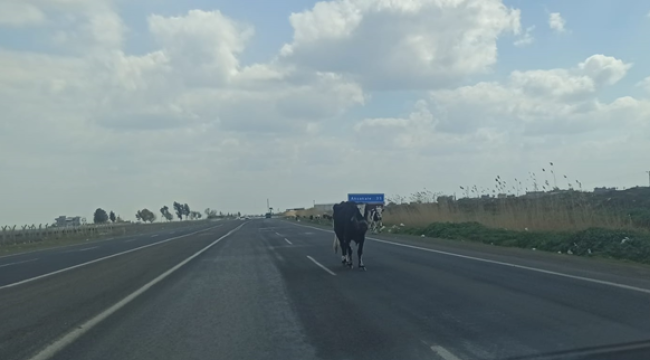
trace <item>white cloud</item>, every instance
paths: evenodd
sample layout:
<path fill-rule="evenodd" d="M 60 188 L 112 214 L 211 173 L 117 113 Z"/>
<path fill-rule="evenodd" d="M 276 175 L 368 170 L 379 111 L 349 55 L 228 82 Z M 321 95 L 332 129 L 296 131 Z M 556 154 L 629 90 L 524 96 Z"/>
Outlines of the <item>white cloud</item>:
<path fill-rule="evenodd" d="M 618 59 L 601 55 L 594 55 L 570 69 L 533 70 L 529 71 L 513 71 L 505 84 L 493 83 L 481 83 L 452 90 L 436 91 L 432 93 L 432 101 L 441 107 L 440 131 L 471 132 L 483 127 L 490 128 L 511 129 L 529 134 L 570 133 L 578 133 L 600 128 L 604 126 L 620 126 L 621 119 L 610 115 L 615 112 L 624 110 L 635 105 L 622 98 L 608 104 L 600 102 L 598 98 L 599 90 L 620 80 L 631 66 Z"/>
<path fill-rule="evenodd" d="M 650 93 L 650 76 L 649 76 L 638 82 L 637 82 L 636 86 L 639 87 L 640 87 L 646 91 L 646 92 Z"/>
<path fill-rule="evenodd" d="M 218 11 L 190 10 L 187 15 L 174 17 L 165 17 L 157 15 L 150 16 L 148 20 L 150 30 L 164 51 L 169 57 L 173 67 L 177 72 L 189 77 L 189 81 L 200 83 L 226 83 L 239 72 L 239 62 L 238 57 L 245 48 L 247 42 L 254 33 L 253 28 L 227 18 Z"/>
<path fill-rule="evenodd" d="M 578 65 L 578 68 L 600 85 L 612 85 L 616 83 L 624 77 L 629 69 L 631 68 L 632 64 L 626 64 L 622 61 L 618 59 L 600 54 L 590 57 Z"/>
<path fill-rule="evenodd" d="M 320 71 L 341 73 L 351 75 L 369 89 L 400 89 L 444 87 L 458 82 L 470 75 L 488 73 L 497 60 L 496 39 L 505 33 L 519 34 L 521 30 L 519 10 L 508 8 L 500 0 L 457 0 L 449 1 L 427 0 L 399 1 L 373 0 L 333 0 L 319 2 L 310 10 L 292 14 L 289 19 L 294 29 L 293 42 L 284 45 L 280 55 L 284 61 Z"/>
<path fill-rule="evenodd" d="M 527 27 L 523 35 L 517 38 L 513 44 L 516 46 L 520 47 L 532 44 L 534 42 L 534 38 L 531 34 L 533 30 L 534 32 L 535 26 Z"/>
<path fill-rule="evenodd" d="M 58 56 L 14 51 L 0 50 L 0 106 L 5 109 L 0 127 L 0 153 L 20 155 L 0 158 L 0 167 L 18 176 L 3 177 L 3 188 L 12 189 L 12 194 L 1 193 L 3 198 L 16 200 L 25 193 L 50 204 L 39 208 L 49 218 L 58 214 L 55 204 L 64 202 L 71 212 L 91 211 L 98 206 L 114 206 L 128 218 L 135 209 L 128 206 L 155 206 L 161 201 L 182 200 L 208 206 L 247 192 L 240 177 L 243 173 L 252 186 L 258 180 L 250 174 L 265 171 L 264 177 L 279 183 L 289 167 L 306 162 L 307 153 L 327 161 L 326 141 L 315 140 L 326 122 L 330 123 L 351 107 L 365 102 L 365 94 L 360 86 L 343 75 L 327 72 L 304 71 L 293 67 L 274 63 L 242 65 L 239 58 L 254 31 L 252 27 L 233 20 L 217 11 L 191 11 L 182 16 L 168 17 L 153 15 L 149 17 L 149 30 L 159 47 L 145 54 L 131 55 L 124 52 L 125 26 L 115 11 L 97 12 L 84 8 L 78 12 L 67 32 L 67 41 L 61 45 L 73 51 Z M 119 189 L 145 182 L 150 189 L 133 192 L 116 205 Z M 228 193 L 215 192 L 205 196 L 204 189 L 216 180 Z M 47 187 L 33 185 L 44 172 L 53 180 Z M 25 211 L 4 216 L 4 221 L 36 215 Z M 236 211 L 237 199 L 220 205 Z M 161 200 L 160 193 L 166 193 L 169 199 Z M 296 186 L 285 185 L 287 192 Z M 99 186 L 107 191 L 98 193 Z M 306 175 L 298 173 L 296 180 Z M 75 196 L 67 197 L 73 189 Z"/>
<path fill-rule="evenodd" d="M 634 125 L 646 129 L 649 124 L 643 125 L 643 118 L 650 113 L 650 100 L 621 97 L 609 103 L 603 103 L 598 98 L 599 91 L 605 86 L 611 85 L 623 78 L 631 65 L 615 58 L 602 55 L 593 55 L 573 68 L 543 70 L 513 71 L 505 83 L 487 82 L 451 89 L 432 91 L 429 99 L 417 103 L 412 113 L 404 118 L 378 118 L 366 119 L 356 124 L 355 130 L 374 143 L 391 144 L 394 149 L 410 148 L 429 152 L 437 148 L 442 152 L 453 153 L 490 148 L 497 146 L 512 145 L 513 138 L 573 134 L 577 135 L 588 132 L 617 130 L 626 125 Z"/>
<path fill-rule="evenodd" d="M 42 24 L 46 18 L 44 13 L 37 7 L 19 0 L 5 0 L 0 3 L 0 26 L 9 26 L 16 27 Z"/>
<path fill-rule="evenodd" d="M 549 13 L 549 20 L 548 22 L 551 29 L 558 33 L 562 33 L 566 31 L 565 27 L 566 23 L 565 18 L 564 20 L 559 12 Z"/>

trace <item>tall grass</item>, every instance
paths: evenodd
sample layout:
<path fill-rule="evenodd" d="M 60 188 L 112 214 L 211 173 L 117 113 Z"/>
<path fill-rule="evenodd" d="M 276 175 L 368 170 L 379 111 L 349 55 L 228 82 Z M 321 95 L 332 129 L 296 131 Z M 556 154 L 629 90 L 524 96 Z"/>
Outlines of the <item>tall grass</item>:
<path fill-rule="evenodd" d="M 638 203 L 634 204 L 634 200 L 608 202 L 612 198 L 604 198 L 582 190 L 582 183 L 577 180 L 571 180 L 565 175 L 559 176 L 560 185 L 552 162 L 549 168 L 542 168 L 541 177 L 532 171 L 526 180 L 516 179 L 508 181 L 496 175 L 494 188 L 488 189 L 465 185 L 459 187 L 465 197 L 457 200 L 454 196 L 446 196 L 426 190 L 414 193 L 409 196 L 394 196 L 386 207 L 384 218 L 384 223 L 388 225 L 403 225 L 417 227 L 424 227 L 437 222 L 459 223 L 464 222 L 477 222 L 489 227 L 517 230 L 540 230 L 549 231 L 582 230 L 594 227 L 613 229 L 625 229 L 641 227 L 641 223 L 648 222 L 645 218 L 638 221 L 632 221 L 632 214 L 638 214 Z"/>
<path fill-rule="evenodd" d="M 619 212 L 600 209 L 577 199 L 532 199 L 520 198 L 494 199 L 461 199 L 457 201 L 446 201 L 425 203 L 389 204 L 386 208 L 384 214 L 384 223 L 388 225 L 395 225 L 404 224 L 408 226 L 423 227 L 435 222 L 449 222 L 453 223 L 468 222 L 477 222 L 486 226 L 516 230 L 581 230 L 593 227 L 599 227 L 619 229 L 629 227 L 629 222 Z"/>

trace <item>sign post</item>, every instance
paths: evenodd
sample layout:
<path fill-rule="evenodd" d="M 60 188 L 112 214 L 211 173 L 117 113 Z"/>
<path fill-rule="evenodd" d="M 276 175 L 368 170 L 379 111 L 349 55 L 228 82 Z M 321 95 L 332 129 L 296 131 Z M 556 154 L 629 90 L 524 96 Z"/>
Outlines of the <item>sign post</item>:
<path fill-rule="evenodd" d="M 378 193 L 362 194 L 364 193 L 354 193 L 352 194 L 348 194 L 348 201 L 353 201 L 357 203 L 364 204 L 379 204 L 384 205 L 385 198 L 384 194 Z"/>

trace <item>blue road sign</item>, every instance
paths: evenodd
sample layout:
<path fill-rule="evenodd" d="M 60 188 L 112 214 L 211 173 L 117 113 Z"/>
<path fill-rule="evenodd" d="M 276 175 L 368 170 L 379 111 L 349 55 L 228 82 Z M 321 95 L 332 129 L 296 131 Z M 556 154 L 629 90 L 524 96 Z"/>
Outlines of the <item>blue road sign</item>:
<path fill-rule="evenodd" d="M 348 201 L 353 201 L 358 203 L 377 204 L 384 204 L 384 194 L 348 194 Z"/>

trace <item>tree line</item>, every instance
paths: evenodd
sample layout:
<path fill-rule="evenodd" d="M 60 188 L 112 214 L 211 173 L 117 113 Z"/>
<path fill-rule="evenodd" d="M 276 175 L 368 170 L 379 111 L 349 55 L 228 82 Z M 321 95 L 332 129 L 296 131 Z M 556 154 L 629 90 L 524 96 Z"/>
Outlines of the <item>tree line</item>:
<path fill-rule="evenodd" d="M 180 220 L 187 219 L 194 220 L 203 218 L 203 214 L 198 211 L 192 211 L 187 203 L 183 204 L 178 202 L 173 202 L 173 210 L 176 216 Z M 102 207 L 95 210 L 93 218 L 94 223 L 99 224 L 108 223 L 110 220 L 112 223 L 119 222 L 123 222 L 124 221 L 111 210 L 108 214 Z M 145 208 L 136 212 L 135 216 L 138 221 L 140 221 L 152 223 L 158 219 L 157 215 L 149 209 Z M 161 218 L 171 222 L 174 218 L 174 216 L 168 206 L 163 206 L 160 210 Z M 215 210 L 208 208 L 204 211 L 206 218 L 211 219 L 225 216 L 220 212 L 218 215 Z"/>

